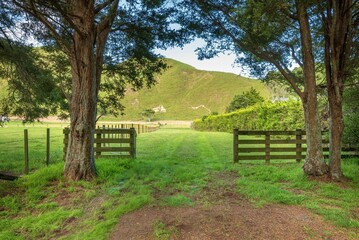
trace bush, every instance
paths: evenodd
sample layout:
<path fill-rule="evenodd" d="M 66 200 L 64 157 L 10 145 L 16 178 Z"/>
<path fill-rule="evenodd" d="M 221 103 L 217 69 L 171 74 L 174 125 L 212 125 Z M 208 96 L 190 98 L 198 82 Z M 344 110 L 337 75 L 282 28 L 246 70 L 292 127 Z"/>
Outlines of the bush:
<path fill-rule="evenodd" d="M 241 95 L 235 95 L 229 106 L 225 109 L 227 113 L 232 112 L 237 110 L 246 108 L 254 105 L 258 103 L 260 103 L 264 101 L 264 99 L 257 90 L 252 87 L 251 88 L 249 91 L 245 92 Z"/>
<path fill-rule="evenodd" d="M 359 143 L 359 108 L 358 104 L 359 94 L 359 90 L 356 88 L 350 88 L 348 89 L 347 89 L 344 95 L 344 104 L 343 108 L 344 112 L 344 122 L 345 124 L 343 140 L 344 143 L 357 144 Z"/>
<path fill-rule="evenodd" d="M 287 130 L 304 129 L 304 116 L 301 102 L 292 100 L 285 102 L 265 102 L 261 104 L 257 104 L 253 106 L 230 113 L 218 115 L 211 115 L 204 118 L 195 120 L 193 125 L 195 130 L 208 131 L 232 132 L 234 128 L 245 130 Z"/>

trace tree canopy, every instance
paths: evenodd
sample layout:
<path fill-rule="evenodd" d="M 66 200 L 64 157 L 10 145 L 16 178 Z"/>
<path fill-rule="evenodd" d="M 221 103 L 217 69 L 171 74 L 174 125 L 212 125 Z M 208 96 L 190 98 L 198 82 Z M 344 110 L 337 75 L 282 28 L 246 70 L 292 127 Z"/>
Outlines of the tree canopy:
<path fill-rule="evenodd" d="M 308 147 L 304 170 L 308 175 L 321 175 L 327 172 L 321 148 L 321 139 L 317 97 L 316 62 L 320 62 L 325 68 L 325 77 L 329 104 L 331 133 L 330 144 L 331 153 L 330 160 L 330 176 L 334 179 L 338 179 L 342 176 L 340 166 L 340 154 L 341 138 L 343 130 L 342 113 L 341 109 L 343 88 L 348 73 L 349 60 L 353 60 L 352 47 L 356 44 L 358 23 L 358 2 L 350 0 L 338 1 L 332 0 L 315 2 L 311 1 L 297 0 L 283 2 L 274 0 L 264 1 L 260 0 L 248 1 L 231 0 L 227 1 L 219 0 L 207 1 L 197 0 L 191 1 L 184 2 L 184 15 L 189 17 L 184 17 L 184 24 L 199 36 L 206 40 L 206 45 L 198 50 L 199 58 L 210 58 L 221 52 L 230 51 L 237 54 L 237 61 L 250 67 L 252 74 L 261 77 L 265 76 L 268 71 L 276 69 L 287 82 L 302 101 L 305 116 Z M 291 70 L 296 64 L 303 70 L 295 73 Z"/>
<path fill-rule="evenodd" d="M 47 84 L 54 84 L 64 98 L 68 100 L 71 123 L 69 141 L 65 167 L 65 177 L 74 180 L 84 179 L 89 180 L 96 176 L 96 170 L 93 152 L 94 138 L 93 134 L 98 113 L 109 112 L 115 114 L 122 110 L 118 100 L 123 96 L 126 84 L 131 84 L 134 89 L 138 89 L 146 85 L 151 87 L 155 82 L 155 74 L 159 73 L 167 67 L 152 50 L 156 48 L 165 48 L 176 45 L 180 45 L 189 40 L 186 36 L 186 32 L 178 27 L 173 27 L 175 9 L 173 5 L 166 1 L 124 1 L 114 0 L 104 1 L 100 0 L 92 1 L 79 0 L 59 1 L 26 0 L 26 1 L 13 0 L 3 3 L 3 7 L 12 11 L 5 14 L 7 18 L 13 18 L 15 12 L 19 14 L 14 24 L 21 27 L 22 34 L 31 36 L 44 47 L 63 52 L 63 56 L 55 52 L 56 58 L 49 54 L 49 65 L 56 70 L 52 73 L 52 80 L 47 81 Z M 100 91 L 107 91 L 107 95 L 99 96 Z M 29 84 L 34 78 L 27 78 Z"/>

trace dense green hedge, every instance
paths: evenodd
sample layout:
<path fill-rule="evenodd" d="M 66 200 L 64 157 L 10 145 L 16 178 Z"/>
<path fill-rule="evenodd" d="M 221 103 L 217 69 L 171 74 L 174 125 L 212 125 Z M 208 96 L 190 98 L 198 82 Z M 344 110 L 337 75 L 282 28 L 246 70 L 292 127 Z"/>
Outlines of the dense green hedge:
<path fill-rule="evenodd" d="M 193 125 L 194 129 L 204 131 L 213 131 L 232 132 L 234 128 L 245 130 L 287 130 L 304 129 L 304 117 L 301 102 L 292 100 L 285 102 L 266 102 L 259 104 L 227 114 L 205 116 L 201 119 L 195 120 Z"/>

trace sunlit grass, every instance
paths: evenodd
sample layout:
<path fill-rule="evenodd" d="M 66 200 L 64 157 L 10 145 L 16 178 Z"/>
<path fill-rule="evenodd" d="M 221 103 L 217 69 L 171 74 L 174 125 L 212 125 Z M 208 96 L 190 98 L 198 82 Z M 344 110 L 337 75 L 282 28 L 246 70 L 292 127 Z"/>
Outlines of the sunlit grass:
<path fill-rule="evenodd" d="M 61 126 L 65 127 L 67 124 L 55 123 L 37 123 L 24 125 L 18 121 L 7 123 L 5 128 L 0 128 L 0 171 L 9 172 L 20 174 L 24 173 L 25 164 L 24 163 L 24 129 L 28 129 L 29 153 L 29 169 L 32 171 L 46 166 L 46 129 L 50 127 L 50 164 L 61 162 L 63 155 L 63 129 Z"/>
<path fill-rule="evenodd" d="M 358 227 L 358 216 L 354 215 L 359 206 L 359 159 L 347 159 L 343 161 L 343 172 L 351 180 L 343 186 L 335 183 L 326 183 L 308 180 L 301 170 L 302 163 L 290 162 L 282 163 L 274 162 L 268 165 L 261 161 L 232 164 L 232 134 L 198 132 L 188 129 L 164 129 L 152 133 L 139 135 L 137 145 L 137 159 L 100 159 L 96 161 L 98 177 L 93 182 L 66 182 L 62 176 L 63 168 L 62 155 L 57 163 L 39 170 L 15 182 L 6 182 L 0 184 L 0 194 L 5 195 L 0 201 L 0 239 L 108 239 L 112 229 L 123 215 L 149 205 L 165 206 L 169 207 L 194 206 L 202 202 L 195 199 L 205 187 L 211 186 L 208 182 L 213 181 L 224 187 L 228 180 L 219 178 L 213 179 L 215 175 L 237 174 L 232 190 L 246 197 L 256 207 L 261 207 L 267 204 L 281 204 L 301 206 L 323 216 L 325 220 L 349 229 Z M 155 225 L 154 229 L 158 236 L 167 235 L 165 226 Z"/>

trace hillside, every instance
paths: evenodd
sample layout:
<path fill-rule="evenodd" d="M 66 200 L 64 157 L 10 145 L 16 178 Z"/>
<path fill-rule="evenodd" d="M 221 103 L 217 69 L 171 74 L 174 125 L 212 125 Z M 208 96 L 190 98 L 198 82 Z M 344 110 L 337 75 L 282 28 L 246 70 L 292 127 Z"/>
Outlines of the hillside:
<path fill-rule="evenodd" d="M 143 89 L 139 92 L 135 92 L 128 88 L 123 104 L 126 106 L 125 115 L 116 119 L 107 116 L 103 120 L 143 120 L 140 113 L 145 109 L 151 109 L 162 105 L 166 109 L 166 113 L 155 113 L 155 120 L 193 120 L 213 112 L 223 113 L 232 99 L 234 95 L 247 91 L 252 87 L 259 91 L 264 98 L 268 98 L 270 94 L 270 90 L 260 81 L 243 77 L 230 73 L 216 72 L 199 70 L 186 64 L 170 59 L 168 59 L 169 69 L 158 77 L 158 83 L 150 89 Z M 5 97 L 6 82 L 0 80 L 0 99 Z"/>
<path fill-rule="evenodd" d="M 125 116 L 120 117 L 121 120 L 136 120 L 141 119 L 140 113 L 145 109 L 162 106 L 166 109 L 166 113 L 156 113 L 155 118 L 159 120 L 171 119 L 172 120 L 192 120 L 208 114 L 211 112 L 224 112 L 234 95 L 247 91 L 252 87 L 259 91 L 264 98 L 270 97 L 270 90 L 260 81 L 243 77 L 230 73 L 216 72 L 199 70 L 186 64 L 170 59 L 168 59 L 168 63 L 171 67 L 158 78 L 158 84 L 150 89 L 144 89 L 138 92 L 134 92 L 129 89 L 123 102 L 126 107 Z"/>

